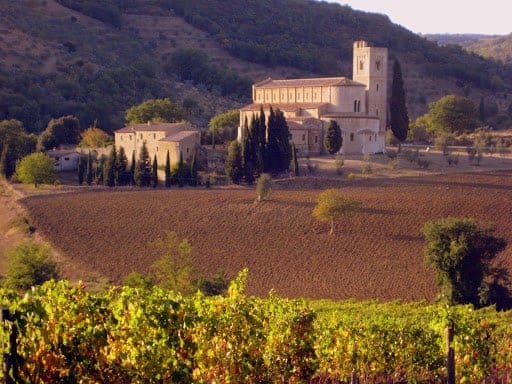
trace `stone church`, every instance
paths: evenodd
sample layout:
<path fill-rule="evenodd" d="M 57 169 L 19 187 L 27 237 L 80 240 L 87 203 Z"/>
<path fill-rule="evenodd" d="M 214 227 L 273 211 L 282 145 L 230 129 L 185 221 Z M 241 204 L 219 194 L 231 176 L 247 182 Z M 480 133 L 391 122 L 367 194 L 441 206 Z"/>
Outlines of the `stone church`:
<path fill-rule="evenodd" d="M 270 78 L 254 84 L 252 90 L 253 103 L 244 107 L 240 111 L 240 128 L 246 119 L 250 121 L 253 114 L 258 115 L 262 106 L 267 117 L 271 106 L 274 110 L 280 109 L 285 115 L 293 142 L 300 156 L 315 156 L 325 153 L 323 138 L 330 121 L 335 120 L 342 130 L 343 144 L 340 152 L 344 154 L 354 154 L 377 153 L 385 151 L 385 134 L 387 119 L 388 48 L 371 47 L 364 41 L 356 41 L 353 45 L 353 79 L 342 77 L 275 80 Z M 239 141 L 241 138 L 241 128 L 239 129 Z"/>

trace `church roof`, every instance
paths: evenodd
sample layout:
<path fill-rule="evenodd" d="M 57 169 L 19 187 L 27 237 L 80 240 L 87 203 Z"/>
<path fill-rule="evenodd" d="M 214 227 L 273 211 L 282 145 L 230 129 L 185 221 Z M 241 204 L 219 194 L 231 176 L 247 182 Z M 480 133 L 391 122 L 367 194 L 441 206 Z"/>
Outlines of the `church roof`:
<path fill-rule="evenodd" d="M 303 109 L 312 109 L 319 108 L 323 106 L 328 105 L 328 103 L 305 103 L 273 104 L 268 104 L 254 103 L 245 106 L 240 109 L 242 111 L 259 111 L 262 106 L 264 110 L 268 110 L 271 106 L 274 110 L 274 111 L 278 109 L 285 112 L 292 112 L 297 111 Z"/>
<path fill-rule="evenodd" d="M 276 80 L 271 79 L 273 78 L 268 78 L 260 82 L 254 84 L 254 88 L 275 88 L 298 87 L 316 87 L 339 86 L 365 86 L 364 84 L 354 81 L 345 77 L 333 77 L 329 78 L 312 78 L 298 79 Z"/>
<path fill-rule="evenodd" d="M 134 124 L 127 126 L 115 131 L 115 133 L 121 133 L 144 132 L 165 132 L 166 136 L 188 129 L 190 130 L 191 126 L 188 122 L 174 123 L 159 123 L 147 122 L 149 123 L 138 124 Z"/>

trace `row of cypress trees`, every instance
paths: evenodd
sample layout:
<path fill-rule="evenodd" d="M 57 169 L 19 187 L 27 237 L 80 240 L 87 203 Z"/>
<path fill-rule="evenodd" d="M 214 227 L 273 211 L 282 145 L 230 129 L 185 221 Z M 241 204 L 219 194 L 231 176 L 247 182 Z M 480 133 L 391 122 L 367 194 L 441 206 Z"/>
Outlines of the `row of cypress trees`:
<path fill-rule="evenodd" d="M 128 161 L 123 146 L 117 151 L 115 145 L 112 148 L 108 157 L 103 156 L 95 160 L 91 152 L 86 156 L 79 157 L 78 172 L 78 181 L 81 186 L 84 182 L 90 186 L 94 181 L 97 184 L 111 187 L 118 186 L 135 185 L 141 187 L 151 187 L 156 188 L 158 184 L 158 165 L 156 153 L 151 161 L 147 147 L 143 142 L 137 161 L 133 152 L 130 167 L 128 167 Z M 187 182 L 189 185 L 196 186 L 198 177 L 195 155 L 190 165 L 183 161 L 183 156 L 181 152 L 178 164 L 172 169 L 170 159 L 169 151 L 167 151 L 165 167 L 164 166 L 165 178 L 165 187 L 169 188 L 173 184 L 178 184 L 181 188 Z"/>
<path fill-rule="evenodd" d="M 230 143 L 226 161 L 226 174 L 235 184 L 243 181 L 250 183 L 254 182 L 255 178 L 263 173 L 277 174 L 284 171 L 288 170 L 292 156 L 292 149 L 290 145 L 290 134 L 286 120 L 283 112 L 278 109 L 275 112 L 271 106 L 267 120 L 262 106 L 257 117 L 254 113 L 249 123 L 246 119 L 242 128 L 242 139 L 240 144 L 237 140 Z"/>

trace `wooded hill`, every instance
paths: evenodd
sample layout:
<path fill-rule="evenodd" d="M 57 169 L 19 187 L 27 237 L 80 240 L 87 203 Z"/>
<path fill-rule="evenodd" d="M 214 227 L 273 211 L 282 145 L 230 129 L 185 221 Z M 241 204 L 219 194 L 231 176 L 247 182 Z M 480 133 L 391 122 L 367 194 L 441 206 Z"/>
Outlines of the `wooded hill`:
<path fill-rule="evenodd" d="M 494 35 L 466 34 L 429 34 L 424 36 L 429 40 L 437 42 L 439 45 L 456 44 L 461 46 L 468 51 L 476 53 L 484 57 L 497 60 L 508 65 L 512 65 L 512 33 L 506 36 Z"/>
<path fill-rule="evenodd" d="M 30 132 L 41 132 L 51 118 L 71 114 L 78 117 L 83 129 L 95 123 L 109 132 L 124 125 L 124 113 L 127 108 L 146 99 L 168 97 L 183 104 L 194 123 L 204 127 L 213 114 L 242 105 L 250 100 L 252 82 L 268 77 L 326 76 L 330 75 L 351 76 L 352 42 L 362 38 L 377 46 L 389 47 L 390 59 L 399 58 L 402 63 L 410 117 L 415 117 L 427 111 L 428 103 L 448 93 L 464 94 L 478 102 L 482 97 L 493 100 L 503 112 L 511 105 L 508 96 L 512 79 L 512 67 L 467 52 L 459 46 L 440 46 L 391 22 L 387 16 L 356 11 L 347 6 L 307 0 L 124 0 L 21 0 L 2 3 L 0 17 L 0 119 L 18 118 Z"/>

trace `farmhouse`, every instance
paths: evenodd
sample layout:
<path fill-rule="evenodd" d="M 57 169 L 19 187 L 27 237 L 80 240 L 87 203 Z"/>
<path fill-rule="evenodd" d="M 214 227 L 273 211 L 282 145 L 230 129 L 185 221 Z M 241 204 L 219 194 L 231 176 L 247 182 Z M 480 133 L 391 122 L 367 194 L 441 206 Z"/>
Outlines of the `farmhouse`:
<path fill-rule="evenodd" d="M 318 155 L 324 153 L 323 138 L 330 121 L 335 120 L 342 129 L 343 145 L 340 152 L 346 154 L 383 152 L 385 148 L 385 134 L 387 115 L 388 48 L 371 47 L 364 41 L 355 41 L 353 47 L 353 79 L 342 77 L 275 80 L 270 78 L 254 84 L 252 88 L 253 103 L 240 109 L 240 124 L 238 137 L 240 141 L 244 120 L 251 121 L 252 115 L 259 115 L 261 107 L 267 117 L 271 108 L 281 110 L 286 117 L 291 137 L 300 156 Z"/>
<path fill-rule="evenodd" d="M 135 124 L 124 127 L 114 132 L 115 138 L 115 144 L 118 148 L 123 147 L 130 163 L 133 154 L 137 160 L 144 142 L 145 143 L 151 160 L 156 156 L 158 165 L 164 165 L 166 160 L 167 150 L 169 152 L 171 163 L 177 163 L 181 153 L 183 156 L 184 161 L 190 161 L 200 144 L 200 132 L 192 127 L 189 122 L 173 123 L 155 123 L 149 122 L 145 124 Z"/>

